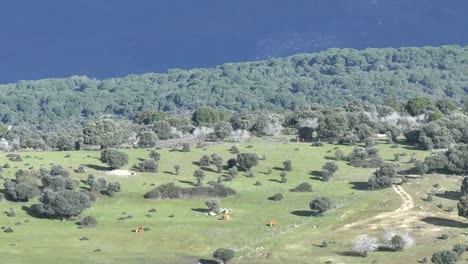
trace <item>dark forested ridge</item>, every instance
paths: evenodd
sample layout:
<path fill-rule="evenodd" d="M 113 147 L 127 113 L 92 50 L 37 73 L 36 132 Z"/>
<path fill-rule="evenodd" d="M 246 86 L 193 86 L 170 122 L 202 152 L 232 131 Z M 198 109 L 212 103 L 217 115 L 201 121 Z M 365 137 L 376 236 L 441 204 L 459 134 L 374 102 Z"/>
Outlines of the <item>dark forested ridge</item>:
<path fill-rule="evenodd" d="M 325 105 L 337 105 L 357 98 L 375 103 L 382 103 L 385 99 L 405 100 L 420 95 L 435 98 L 451 97 L 456 101 L 461 101 L 468 91 L 468 47 L 450 46 L 437 47 L 368 49 L 360 51 L 349 49 L 331 49 L 317 54 L 301 54 L 285 58 L 254 62 L 226 64 L 209 69 L 171 70 L 166 74 L 153 73 L 101 80 L 75 76 L 61 79 L 47 79 L 35 81 L 22 81 L 12 84 L 0 85 L 0 119 L 3 123 L 16 125 L 27 124 L 41 128 L 46 128 L 53 124 L 71 121 L 81 123 L 87 119 L 107 115 L 131 118 L 138 112 L 145 109 L 153 109 L 171 112 L 182 112 L 206 105 L 235 111 L 296 109 L 304 104 L 317 103 Z"/>

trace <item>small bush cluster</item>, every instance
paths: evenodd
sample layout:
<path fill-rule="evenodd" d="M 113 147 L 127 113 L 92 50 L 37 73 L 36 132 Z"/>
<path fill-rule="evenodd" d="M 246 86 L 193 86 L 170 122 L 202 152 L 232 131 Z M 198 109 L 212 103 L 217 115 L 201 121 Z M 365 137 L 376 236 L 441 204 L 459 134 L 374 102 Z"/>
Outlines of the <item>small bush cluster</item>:
<path fill-rule="evenodd" d="M 312 187 L 309 183 L 305 182 L 300 184 L 294 188 L 289 191 L 293 192 L 312 192 Z"/>
<path fill-rule="evenodd" d="M 147 199 L 173 199 L 194 198 L 207 197 L 220 198 L 224 198 L 228 196 L 235 195 L 236 191 L 232 188 L 226 187 L 223 185 L 216 185 L 212 187 L 201 187 L 183 188 L 176 185 L 172 183 L 161 185 L 147 193 L 143 196 Z"/>

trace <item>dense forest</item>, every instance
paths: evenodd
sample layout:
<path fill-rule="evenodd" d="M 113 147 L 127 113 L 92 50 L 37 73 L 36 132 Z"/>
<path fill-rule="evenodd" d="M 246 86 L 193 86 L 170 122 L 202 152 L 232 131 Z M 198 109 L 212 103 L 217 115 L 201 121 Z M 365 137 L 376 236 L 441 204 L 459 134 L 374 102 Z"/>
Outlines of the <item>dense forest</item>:
<path fill-rule="evenodd" d="M 171 70 L 166 74 L 153 73 L 101 80 L 77 76 L 61 79 L 47 79 L 35 81 L 22 81 L 12 84 L 0 85 L 0 121 L 5 124 L 18 125 L 26 125 L 43 130 L 56 129 L 54 125 L 68 126 L 72 124 L 84 125 L 88 119 L 107 117 L 127 119 L 133 119 L 135 114 L 143 110 L 160 110 L 165 112 L 186 113 L 204 105 L 238 112 L 264 110 L 274 111 L 286 109 L 295 110 L 306 104 L 317 103 L 322 105 L 335 106 L 357 99 L 378 103 L 391 100 L 396 101 L 406 101 L 411 98 L 422 95 L 432 99 L 448 97 L 459 103 L 468 92 L 468 47 L 450 46 L 439 47 L 368 49 L 360 51 L 349 49 L 332 49 L 316 54 L 301 54 L 281 59 L 273 59 L 257 62 L 226 64 L 211 69 Z"/>

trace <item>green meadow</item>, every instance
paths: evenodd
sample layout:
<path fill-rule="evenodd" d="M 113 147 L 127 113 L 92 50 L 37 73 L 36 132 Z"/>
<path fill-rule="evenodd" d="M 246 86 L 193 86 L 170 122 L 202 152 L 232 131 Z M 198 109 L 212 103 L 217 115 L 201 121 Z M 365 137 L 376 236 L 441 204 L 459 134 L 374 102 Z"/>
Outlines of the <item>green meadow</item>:
<path fill-rule="evenodd" d="M 79 219 L 63 220 L 40 219 L 30 215 L 29 209 L 32 204 L 38 203 L 37 199 L 26 203 L 3 200 L 0 204 L 0 226 L 11 227 L 14 233 L 0 233 L 0 249 L 3 263 L 196 263 L 210 263 L 212 253 L 218 248 L 230 248 L 244 244 L 302 221 L 308 222 L 285 233 L 260 241 L 238 251 L 232 263 L 326 263 L 415 263 L 425 257 L 429 259 L 433 252 L 445 249 L 450 250 L 454 244 L 467 241 L 467 222 L 456 214 L 457 199 L 445 195 L 435 196 L 432 202 L 423 201 L 427 191 L 433 189 L 433 184 L 438 183 L 450 193 L 459 191 L 460 177 L 434 174 L 411 179 L 401 187 L 413 198 L 414 207 L 390 221 L 372 221 L 343 229 L 343 226 L 372 218 L 380 214 L 397 210 L 402 204 L 401 197 L 391 188 L 375 191 L 368 191 L 366 185 L 368 178 L 375 169 L 350 167 L 345 161 L 337 161 L 339 168 L 330 181 L 322 182 L 316 175 L 324 163 L 334 159 L 334 152 L 339 148 L 348 154 L 354 147 L 329 144 L 317 148 L 305 143 L 286 142 L 283 138 L 251 139 L 238 145 L 240 152 L 256 152 L 260 158 L 264 153 L 266 158 L 253 168 L 254 178 L 245 177 L 243 170 L 233 181 L 223 183 L 237 191 L 236 195 L 221 199 L 221 207 L 233 209 L 230 221 L 221 221 L 218 216 L 209 216 L 203 212 L 205 199 L 163 200 L 147 200 L 142 197 L 145 193 L 162 184 L 172 182 L 183 187 L 191 187 L 196 181 L 192 174 L 198 167 L 192 162 L 197 162 L 203 154 L 218 153 L 225 161 L 236 156 L 228 151 L 233 143 L 216 144 L 202 148 L 192 147 L 192 152 L 172 152 L 167 148 L 157 150 L 161 155 L 159 173 L 143 173 L 134 171 L 135 175 L 127 178 L 105 175 L 105 165 L 99 161 L 100 151 L 40 152 L 18 153 L 22 156 L 23 162 L 10 162 L 4 153 L 0 155 L 0 164 L 9 163 L 11 167 L 3 170 L 3 177 L 13 178 L 17 169 L 37 169 L 58 164 L 70 171 L 72 177 L 84 180 L 91 174 L 121 183 L 122 191 L 111 197 L 100 195 L 92 207 L 84 211 L 82 215 L 95 217 L 99 224 L 94 228 L 77 228 Z M 379 251 L 371 252 L 367 258 L 350 255 L 353 242 L 359 235 L 367 234 L 380 238 L 385 229 L 393 226 L 411 235 L 416 243 L 402 252 Z M 396 148 L 382 142 L 376 146 L 380 151 L 379 155 L 386 161 L 392 161 L 394 153 L 407 153 L 397 162 L 402 170 L 411 168 L 412 164 L 408 162 L 412 153 L 420 160 L 431 153 L 402 145 Z M 320 195 L 333 200 L 336 208 L 318 217 L 310 216 L 309 202 Z M 148 157 L 148 149 L 128 149 L 129 163 L 123 169 L 131 170 L 133 165 Z M 287 173 L 287 183 L 279 183 L 284 160 L 292 160 L 293 171 Z M 314 190 L 310 193 L 295 193 L 288 190 L 304 182 L 309 182 Z M 203 182 L 217 181 L 219 175 L 212 166 L 205 170 L 207 175 Z M 275 193 L 282 193 L 285 198 L 281 201 L 267 200 Z M 150 231 L 139 233 L 132 232 L 136 226 L 149 227 Z M 87 165 L 86 173 L 78 173 L 74 171 L 81 164 Z M 12 207 L 16 213 L 16 217 L 7 217 L 6 212 Z M 173 167 L 176 163 L 181 165 L 180 174 L 176 176 Z M 270 219 L 279 223 L 276 227 L 268 227 Z M 329 241 L 329 246 L 325 248 L 319 247 L 322 241 Z M 443 233 L 450 234 L 447 240 L 437 238 Z M 158 209 L 156 213 L 147 213 L 152 208 Z M 254 186 L 255 181 L 260 181 L 263 186 Z M 447 211 L 450 206 L 456 208 L 452 213 Z M 272 168 L 272 174 L 266 174 L 268 167 Z M 89 240 L 83 241 L 79 238 L 87 236 Z M 123 221 L 116 220 L 122 217 L 129 217 Z M 87 189 L 83 182 L 79 188 Z"/>

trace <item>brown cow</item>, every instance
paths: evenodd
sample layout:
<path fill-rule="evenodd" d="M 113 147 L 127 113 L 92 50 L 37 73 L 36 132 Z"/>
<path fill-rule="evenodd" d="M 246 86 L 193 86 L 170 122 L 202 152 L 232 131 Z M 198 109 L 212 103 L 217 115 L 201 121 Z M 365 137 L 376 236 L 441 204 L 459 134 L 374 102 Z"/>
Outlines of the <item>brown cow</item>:
<path fill-rule="evenodd" d="M 140 232 L 144 232 L 144 228 L 141 226 L 137 226 L 135 230 L 135 232 L 138 232 L 136 233 Z"/>
<path fill-rule="evenodd" d="M 270 227 L 276 226 L 277 224 L 277 222 L 273 220 L 271 220 L 269 224 Z"/>
<path fill-rule="evenodd" d="M 220 220 L 227 220 L 225 221 L 230 220 L 230 216 L 226 214 L 224 214 L 222 215 Z"/>

